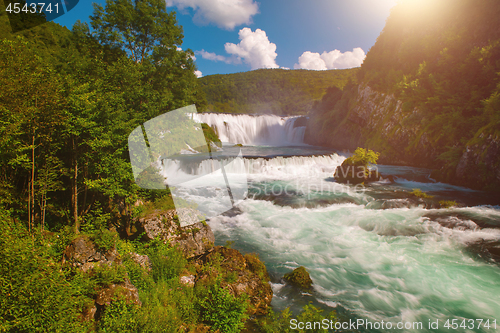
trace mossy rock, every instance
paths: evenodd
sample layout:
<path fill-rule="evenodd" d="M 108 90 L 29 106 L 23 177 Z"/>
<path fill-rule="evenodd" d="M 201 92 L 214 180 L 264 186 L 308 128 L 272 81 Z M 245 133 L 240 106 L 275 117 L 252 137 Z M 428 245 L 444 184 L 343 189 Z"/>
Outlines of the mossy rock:
<path fill-rule="evenodd" d="M 307 290 L 311 289 L 312 281 L 309 274 L 303 266 L 300 266 L 291 272 L 284 275 L 284 279 L 293 285 L 297 286 L 298 287 L 303 290 Z"/>

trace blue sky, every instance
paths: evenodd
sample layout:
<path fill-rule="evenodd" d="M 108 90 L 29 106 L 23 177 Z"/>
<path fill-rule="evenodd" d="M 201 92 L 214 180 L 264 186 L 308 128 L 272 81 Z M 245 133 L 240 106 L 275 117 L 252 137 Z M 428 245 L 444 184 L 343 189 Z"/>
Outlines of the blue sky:
<path fill-rule="evenodd" d="M 383 28 L 391 7 L 395 5 L 396 0 L 264 0 L 259 1 L 251 0 L 167 0 L 168 10 L 176 10 L 178 23 L 183 26 L 184 36 L 183 49 L 189 48 L 195 52 L 197 66 L 202 75 L 221 74 L 241 72 L 259 68 L 300 68 L 322 70 L 327 69 L 356 67 L 360 65 L 366 52 L 372 47 Z M 75 8 L 54 21 L 69 28 L 79 19 L 88 22 L 93 10 L 90 0 L 81 0 Z M 102 4 L 106 1 L 94 1 Z"/>

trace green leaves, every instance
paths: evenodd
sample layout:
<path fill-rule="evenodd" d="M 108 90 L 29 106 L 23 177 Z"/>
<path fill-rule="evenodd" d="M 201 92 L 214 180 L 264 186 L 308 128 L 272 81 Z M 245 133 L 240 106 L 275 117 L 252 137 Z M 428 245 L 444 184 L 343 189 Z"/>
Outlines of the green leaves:
<path fill-rule="evenodd" d="M 24 227 L 9 220 L 1 211 L 0 215 L 0 316 L 2 320 L 0 324 L 0 331 L 15 332 L 85 332 L 85 325 L 77 319 L 79 305 L 81 300 L 77 293 L 66 280 L 65 277 L 48 255 L 46 247 L 36 244 L 37 240 L 29 237 Z"/>

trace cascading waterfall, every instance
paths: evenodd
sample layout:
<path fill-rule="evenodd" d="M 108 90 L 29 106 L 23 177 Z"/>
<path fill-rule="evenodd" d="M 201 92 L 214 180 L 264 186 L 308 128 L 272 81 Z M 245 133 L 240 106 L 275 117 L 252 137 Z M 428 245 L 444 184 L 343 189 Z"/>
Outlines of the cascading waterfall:
<path fill-rule="evenodd" d="M 286 179 L 298 177 L 311 176 L 311 173 L 328 175 L 333 174 L 336 167 L 340 165 L 345 158 L 336 154 L 316 156 L 296 156 L 268 158 L 243 158 L 243 164 L 237 164 L 226 167 L 226 172 L 230 173 L 241 174 L 245 173 L 251 177 L 269 177 L 282 179 Z M 161 167 L 164 174 L 179 179 L 185 178 L 189 175 L 205 175 L 216 171 L 219 166 L 218 162 L 212 159 L 206 159 L 192 162 L 171 159 L 167 160 L 163 160 Z M 220 159 L 224 165 L 230 165 L 231 159 Z"/>
<path fill-rule="evenodd" d="M 238 115 L 210 113 L 204 113 L 200 114 L 192 114 L 195 121 L 206 123 L 214 128 L 222 142 L 229 142 L 237 144 L 252 145 L 274 145 L 279 146 L 303 144 L 305 130 L 305 126 L 295 126 L 295 121 L 301 117 L 282 117 L 274 115 Z"/>

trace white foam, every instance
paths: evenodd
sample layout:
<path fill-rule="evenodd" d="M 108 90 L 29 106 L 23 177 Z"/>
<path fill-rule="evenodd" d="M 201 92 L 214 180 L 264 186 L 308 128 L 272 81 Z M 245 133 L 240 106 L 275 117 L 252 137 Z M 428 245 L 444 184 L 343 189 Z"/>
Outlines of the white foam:
<path fill-rule="evenodd" d="M 300 126 L 294 127 L 296 120 L 300 117 L 282 117 L 274 115 L 241 115 L 210 113 L 192 114 L 194 120 L 199 122 L 206 123 L 212 127 L 218 135 L 221 141 L 247 145 L 273 145 L 282 146 L 303 144 L 303 140 L 305 131 L 305 126 Z"/>

